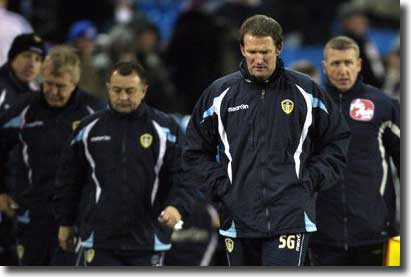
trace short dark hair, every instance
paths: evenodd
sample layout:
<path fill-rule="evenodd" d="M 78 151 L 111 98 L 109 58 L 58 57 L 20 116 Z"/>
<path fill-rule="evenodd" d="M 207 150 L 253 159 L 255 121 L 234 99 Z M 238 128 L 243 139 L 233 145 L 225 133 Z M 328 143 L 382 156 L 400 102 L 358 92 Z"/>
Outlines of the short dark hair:
<path fill-rule="evenodd" d="M 284 37 L 283 30 L 281 26 L 277 21 L 270 17 L 263 15 L 254 15 L 243 22 L 240 28 L 240 44 L 244 47 L 244 37 L 246 34 L 250 34 L 254 36 L 269 36 L 273 38 L 274 43 L 277 47 L 281 47 Z"/>
<path fill-rule="evenodd" d="M 119 62 L 115 64 L 109 76 L 109 81 L 108 79 L 109 82 L 113 73 L 117 71 L 120 75 L 125 76 L 132 75 L 130 74 L 136 73 L 140 78 L 142 82 L 142 83 L 146 83 L 147 79 L 146 72 L 144 68 L 140 63 L 136 62 L 132 61 L 134 62 Z"/>
<path fill-rule="evenodd" d="M 360 55 L 360 50 L 358 45 L 354 40 L 349 37 L 345 36 L 336 36 L 328 41 L 325 46 L 323 52 L 324 59 L 326 59 L 326 50 L 328 49 L 343 50 L 354 49 L 358 58 Z"/>

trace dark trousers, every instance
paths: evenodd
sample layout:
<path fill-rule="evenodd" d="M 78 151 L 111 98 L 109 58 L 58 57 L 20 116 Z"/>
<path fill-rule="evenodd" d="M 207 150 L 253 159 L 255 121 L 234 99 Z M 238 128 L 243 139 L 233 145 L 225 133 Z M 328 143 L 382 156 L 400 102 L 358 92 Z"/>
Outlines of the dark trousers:
<path fill-rule="evenodd" d="M 118 250 L 110 249 L 80 248 L 77 259 L 77 265 L 82 266 L 162 266 L 164 258 L 164 252 L 159 252 L 146 250 L 136 251 L 130 251 Z"/>
<path fill-rule="evenodd" d="M 23 217 L 24 220 L 17 218 L 17 252 L 19 260 L 19 265 L 26 266 L 43 266 L 47 265 L 66 266 L 75 265 L 75 255 L 64 251 L 58 246 L 58 227 L 52 216 L 46 216 L 34 217 Z"/>
<path fill-rule="evenodd" d="M 379 244 L 368 245 L 362 246 L 350 247 L 346 250 L 342 248 L 332 246 L 320 245 L 310 245 L 309 251 L 311 263 L 312 265 L 325 266 L 382 266 L 384 259 L 385 243 L 381 243 Z"/>
<path fill-rule="evenodd" d="M 267 238 L 224 238 L 226 248 L 227 260 L 229 266 L 304 266 L 304 259 L 308 244 L 309 234 L 305 233 L 300 234 L 290 234 Z"/>
<path fill-rule="evenodd" d="M 9 218 L 4 214 L 0 213 L 0 266 L 14 266 L 18 265 L 18 260 L 16 250 L 16 245 L 15 230 L 13 220 Z"/>

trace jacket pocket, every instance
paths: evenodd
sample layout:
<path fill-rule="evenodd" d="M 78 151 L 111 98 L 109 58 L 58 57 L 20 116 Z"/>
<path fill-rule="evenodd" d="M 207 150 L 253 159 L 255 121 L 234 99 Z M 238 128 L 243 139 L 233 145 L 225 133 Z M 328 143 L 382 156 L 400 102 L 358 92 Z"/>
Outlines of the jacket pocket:
<path fill-rule="evenodd" d="M 228 178 L 220 178 L 217 182 L 215 186 L 215 197 L 216 195 L 217 199 L 222 200 L 225 195 L 227 192 L 229 188 L 230 182 L 229 184 Z"/>

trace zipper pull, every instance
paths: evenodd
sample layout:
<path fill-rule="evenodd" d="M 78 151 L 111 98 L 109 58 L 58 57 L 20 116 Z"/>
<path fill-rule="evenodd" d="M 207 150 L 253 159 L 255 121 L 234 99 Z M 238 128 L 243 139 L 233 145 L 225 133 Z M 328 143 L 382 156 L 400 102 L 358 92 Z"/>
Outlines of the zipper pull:
<path fill-rule="evenodd" d="M 265 89 L 262 89 L 261 95 L 261 99 L 264 99 L 265 93 Z"/>

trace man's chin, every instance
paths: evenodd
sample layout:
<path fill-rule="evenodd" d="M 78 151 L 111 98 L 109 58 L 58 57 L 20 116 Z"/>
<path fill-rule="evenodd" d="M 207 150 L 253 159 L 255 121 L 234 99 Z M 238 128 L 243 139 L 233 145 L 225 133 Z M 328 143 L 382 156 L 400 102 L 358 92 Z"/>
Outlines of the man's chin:
<path fill-rule="evenodd" d="M 63 107 L 65 104 L 61 103 L 61 102 L 47 101 L 47 102 L 50 107 L 59 108 Z"/>
<path fill-rule="evenodd" d="M 258 80 L 263 81 L 269 78 L 270 77 L 265 74 L 261 73 L 262 74 L 257 73 L 253 75 L 255 76 L 254 77 Z"/>
<path fill-rule="evenodd" d="M 132 109 L 129 107 L 118 107 L 114 108 L 117 109 L 115 110 L 121 113 L 128 113 L 132 112 Z"/>

